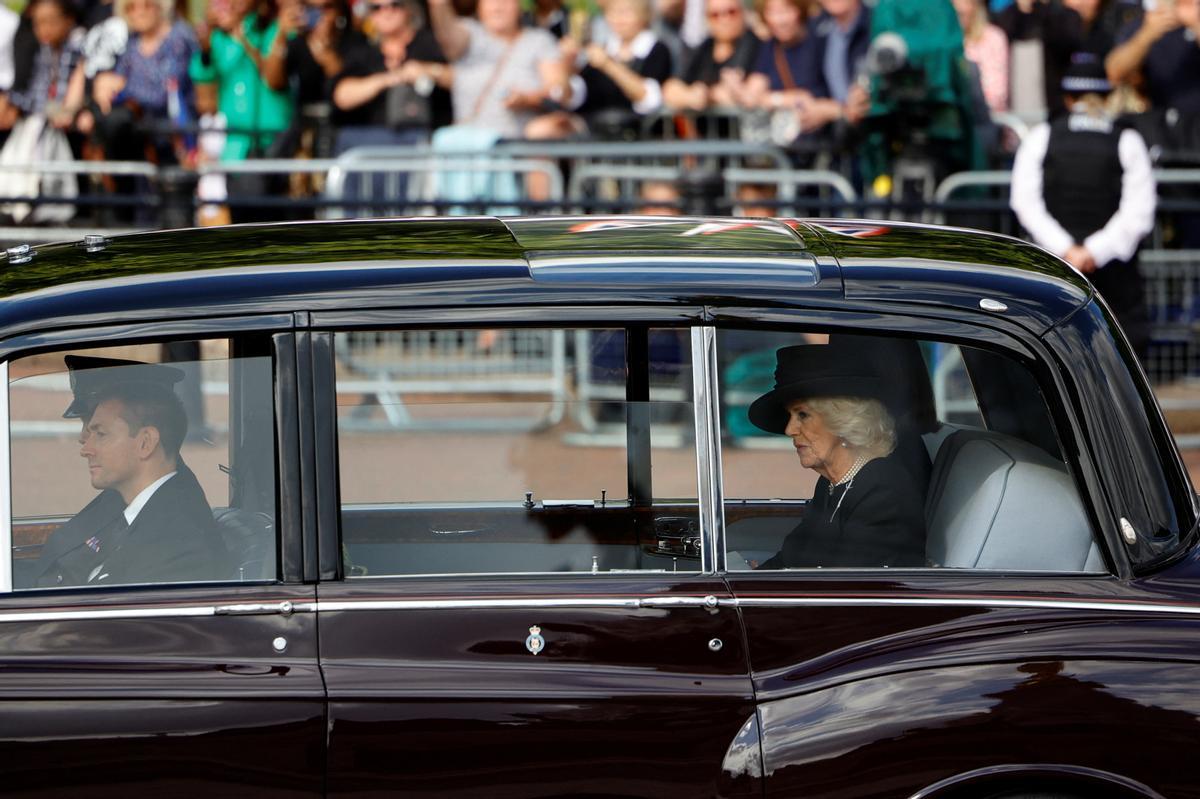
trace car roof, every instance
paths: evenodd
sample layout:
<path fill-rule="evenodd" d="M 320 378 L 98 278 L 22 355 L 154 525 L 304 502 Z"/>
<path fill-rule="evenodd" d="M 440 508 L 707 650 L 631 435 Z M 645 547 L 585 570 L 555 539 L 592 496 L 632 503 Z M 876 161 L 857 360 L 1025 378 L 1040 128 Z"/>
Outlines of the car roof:
<path fill-rule="evenodd" d="M 885 221 L 606 216 L 504 218 L 471 217 L 356 220 L 243 225 L 130 234 L 100 241 L 59 243 L 34 248 L 28 261 L 10 250 L 0 276 L 0 332 L 13 333 L 52 318 L 60 323 L 120 315 L 124 318 L 176 318 L 180 315 L 279 311 L 398 305 L 399 287 L 404 305 L 563 303 L 747 305 L 754 304 L 804 305 L 849 299 L 978 309 L 981 298 L 1005 303 L 1027 327 L 1045 329 L 1070 315 L 1091 297 L 1091 285 L 1060 260 L 1021 240 L 989 233 Z"/>

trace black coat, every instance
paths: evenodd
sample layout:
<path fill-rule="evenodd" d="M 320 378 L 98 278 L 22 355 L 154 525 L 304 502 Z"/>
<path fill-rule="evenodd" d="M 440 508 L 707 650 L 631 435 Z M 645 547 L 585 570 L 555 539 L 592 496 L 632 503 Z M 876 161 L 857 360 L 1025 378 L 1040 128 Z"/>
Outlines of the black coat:
<path fill-rule="evenodd" d="M 823 477 L 817 481 L 814 496 L 802 521 L 786 538 L 779 553 L 761 565 L 759 569 L 778 569 L 788 567 L 851 567 L 922 566 L 926 564 L 925 545 L 924 495 L 915 479 L 894 454 L 867 462 L 852 480 L 849 488 L 835 487 L 831 494 L 829 481 Z"/>
<path fill-rule="evenodd" d="M 232 574 L 229 559 L 202 489 L 191 470 L 180 463 L 176 474 L 156 490 L 127 531 L 119 520 L 126 505 L 119 493 L 111 489 L 103 491 L 68 522 L 53 533 L 47 541 L 37 562 L 32 584 L 38 587 L 201 581 L 230 579 Z M 88 578 L 98 565 L 102 567 L 97 578 L 89 583 Z"/>

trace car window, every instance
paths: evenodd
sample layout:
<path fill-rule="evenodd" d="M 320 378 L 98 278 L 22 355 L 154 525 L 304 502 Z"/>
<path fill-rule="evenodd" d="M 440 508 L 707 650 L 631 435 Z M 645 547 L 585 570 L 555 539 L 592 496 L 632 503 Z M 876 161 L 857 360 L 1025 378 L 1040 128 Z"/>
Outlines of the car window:
<path fill-rule="evenodd" d="M 9 433 L 12 471 L 13 585 L 15 589 L 80 587 L 99 588 L 122 584 L 263 580 L 275 578 L 275 459 L 271 357 L 248 342 L 214 339 L 44 352 L 16 358 L 9 363 Z"/>
<path fill-rule="evenodd" d="M 1104 563 L 1036 379 L 1023 364 L 997 353 L 953 344 L 883 336 L 765 331 L 723 330 L 718 332 L 722 423 L 724 428 L 723 473 L 728 564 L 731 570 L 922 567 L 1071 572 L 1105 572 Z"/>
<path fill-rule="evenodd" d="M 693 571 L 700 568 L 690 348 L 686 329 L 521 329 L 412 330 L 340 333 L 335 336 L 342 541 L 347 576 L 552 572 Z"/>

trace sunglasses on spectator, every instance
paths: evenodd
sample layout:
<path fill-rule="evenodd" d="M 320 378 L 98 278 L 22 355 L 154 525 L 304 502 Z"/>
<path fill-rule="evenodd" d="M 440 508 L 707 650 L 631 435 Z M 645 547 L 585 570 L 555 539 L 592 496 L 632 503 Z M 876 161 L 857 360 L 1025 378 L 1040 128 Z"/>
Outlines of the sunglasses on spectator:
<path fill-rule="evenodd" d="M 371 3 L 367 5 L 370 12 L 375 12 L 390 9 L 399 9 L 405 7 L 405 3 L 398 0 L 392 0 L 391 2 Z"/>
<path fill-rule="evenodd" d="M 729 7 L 731 8 L 717 9 L 713 9 L 707 12 L 708 19 L 717 19 L 725 17 L 730 18 L 738 16 L 741 14 L 741 9 L 737 7 Z"/>

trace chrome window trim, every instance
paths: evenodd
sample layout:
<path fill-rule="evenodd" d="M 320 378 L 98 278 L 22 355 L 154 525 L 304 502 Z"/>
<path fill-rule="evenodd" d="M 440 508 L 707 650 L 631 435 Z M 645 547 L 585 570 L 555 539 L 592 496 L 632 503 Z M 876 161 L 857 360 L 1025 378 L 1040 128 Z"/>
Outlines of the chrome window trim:
<path fill-rule="evenodd" d="M 576 571 L 556 571 L 486 572 L 438 573 L 389 574 L 347 575 L 343 582 L 367 583 L 373 581 L 396 580 L 410 580 L 424 578 L 450 579 L 509 578 L 517 577 L 602 578 L 638 579 L 642 577 L 659 578 L 665 574 L 695 577 L 705 575 L 705 571 L 694 569 L 683 570 L 653 569 L 627 569 L 623 570 L 604 570 L 592 572 L 586 570 Z"/>
<path fill-rule="evenodd" d="M 1114 602 L 1075 600 L 971 597 L 953 598 L 921 597 L 845 597 L 833 596 L 811 597 L 748 597 L 742 596 L 733 601 L 738 607 L 806 607 L 887 606 L 962 607 L 991 609 L 1011 608 L 1024 609 L 1083 610 L 1114 612 L 1162 613 L 1188 615 L 1200 615 L 1200 605 L 1178 605 L 1148 602 Z"/>
<path fill-rule="evenodd" d="M 527 598 L 343 600 L 288 603 L 275 602 L 163 607 L 103 608 L 76 610 L 24 611 L 0 613 L 0 624 L 6 623 L 159 618 L 197 618 L 233 615 L 289 615 L 295 613 L 375 611 L 570 609 L 608 609 L 655 610 L 677 608 L 705 609 L 794 606 L 912 606 L 996 609 L 1066 610 L 1130 613 L 1156 613 L 1200 617 L 1200 606 L 1153 603 L 1042 599 L 972 598 L 835 597 L 724 598 L 694 595 L 690 596 L 637 596 L 594 598 Z"/>
<path fill-rule="evenodd" d="M 702 571 L 706 573 L 723 573 L 726 567 L 724 510 L 721 476 L 721 445 L 718 408 L 716 399 L 719 395 L 715 340 L 717 330 L 712 326 L 696 326 L 691 329 L 691 340 L 693 375 L 693 393 L 697 470 L 697 489 L 702 540 Z"/>
<path fill-rule="evenodd" d="M 577 598 L 517 598 L 461 599 L 329 600 L 320 600 L 316 603 L 318 612 L 332 612 L 362 610 L 466 610 L 489 609 L 614 609 L 627 608 L 631 609 L 712 608 L 728 603 L 713 596 L 702 596 L 634 597 Z"/>
<path fill-rule="evenodd" d="M 4 433 L 0 441 L 0 594 L 7 594 L 12 592 L 13 543 L 12 538 L 12 516 L 11 449 L 9 409 L 9 361 L 0 361 L 0 421 L 3 425 Z"/>

